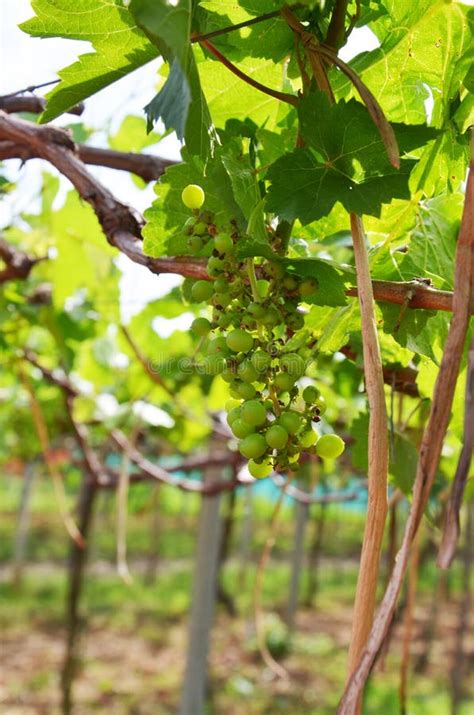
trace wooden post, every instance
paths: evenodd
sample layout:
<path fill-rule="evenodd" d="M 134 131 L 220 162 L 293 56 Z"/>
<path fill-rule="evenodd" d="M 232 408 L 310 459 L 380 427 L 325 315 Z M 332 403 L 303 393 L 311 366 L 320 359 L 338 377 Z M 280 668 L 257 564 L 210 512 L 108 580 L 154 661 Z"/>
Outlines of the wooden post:
<path fill-rule="evenodd" d="M 294 546 L 291 561 L 291 572 L 289 596 L 286 621 L 289 633 L 293 632 L 295 616 L 298 604 L 299 589 L 302 567 L 304 559 L 304 543 L 305 531 L 309 513 L 309 505 L 297 500 L 295 512 L 295 529 Z"/>
<path fill-rule="evenodd" d="M 30 505 L 33 483 L 36 472 L 36 464 L 33 462 L 27 464 L 24 473 L 17 524 L 15 534 L 13 556 L 12 583 L 15 587 L 19 587 L 21 584 L 25 559 L 28 532 L 30 520 Z"/>
<path fill-rule="evenodd" d="M 207 667 L 209 644 L 216 599 L 216 590 L 221 532 L 220 505 L 220 494 L 203 497 L 199 521 L 195 574 L 189 626 L 188 646 L 180 710 L 180 715 L 202 715 L 204 711 L 207 681 Z M 204 481 L 214 481 L 220 477 L 220 468 L 210 467 L 204 477 Z"/>
<path fill-rule="evenodd" d="M 87 474 L 84 474 L 78 499 L 78 527 L 86 543 L 82 547 L 72 540 L 68 571 L 68 590 L 66 606 L 67 641 L 61 676 L 62 704 L 63 715 L 70 715 L 73 710 L 73 700 L 72 689 L 77 669 L 77 652 L 78 640 L 81 629 L 81 623 L 79 607 L 83 584 L 84 571 L 88 552 L 88 539 L 92 522 L 95 499 L 98 492 L 97 486 Z"/>

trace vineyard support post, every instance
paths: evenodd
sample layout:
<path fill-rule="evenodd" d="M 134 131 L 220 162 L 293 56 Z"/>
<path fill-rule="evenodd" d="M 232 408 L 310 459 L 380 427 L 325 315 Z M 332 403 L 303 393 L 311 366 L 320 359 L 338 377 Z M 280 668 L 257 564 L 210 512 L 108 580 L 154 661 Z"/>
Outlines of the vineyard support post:
<path fill-rule="evenodd" d="M 26 465 L 24 473 L 17 525 L 14 542 L 12 577 L 13 586 L 17 587 L 21 586 L 28 536 L 28 532 L 30 520 L 30 505 L 32 493 L 33 482 L 36 475 L 37 466 L 35 462 L 31 462 Z"/>
<path fill-rule="evenodd" d="M 291 571 L 289 597 L 286 618 L 287 627 L 290 634 L 294 628 L 294 623 L 298 602 L 301 573 L 304 559 L 304 543 L 306 526 L 309 514 L 309 504 L 302 502 L 296 501 L 296 510 L 294 545 L 291 560 Z"/>
<path fill-rule="evenodd" d="M 88 542 L 92 521 L 95 499 L 98 492 L 97 486 L 86 473 L 83 478 L 79 495 L 77 513 L 78 527 L 86 543 L 82 548 L 75 542 L 71 540 L 71 546 L 68 570 L 68 590 L 66 606 L 67 641 L 61 676 L 62 706 L 63 715 L 70 715 L 73 711 L 73 684 L 77 669 L 78 658 L 77 653 L 79 636 L 81 629 L 81 621 L 79 608 L 83 585 L 84 571 L 88 554 Z"/>
<path fill-rule="evenodd" d="M 221 533 L 220 503 L 221 499 L 220 494 L 203 497 L 199 520 L 194 582 L 189 627 L 188 645 L 181 703 L 179 711 L 180 715 L 202 715 L 204 710 L 207 680 L 207 667 L 210 636 L 217 595 L 217 578 Z M 214 481 L 220 477 L 220 467 L 209 467 L 204 477 L 204 481 Z"/>

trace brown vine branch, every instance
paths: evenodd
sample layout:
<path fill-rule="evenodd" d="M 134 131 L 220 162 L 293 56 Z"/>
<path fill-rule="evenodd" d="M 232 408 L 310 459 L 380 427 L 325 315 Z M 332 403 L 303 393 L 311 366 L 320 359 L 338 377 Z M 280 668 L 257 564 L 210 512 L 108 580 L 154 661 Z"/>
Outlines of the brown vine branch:
<path fill-rule="evenodd" d="M 441 544 L 439 550 L 437 562 L 438 567 L 445 569 L 450 566 L 454 558 L 460 533 L 459 516 L 468 475 L 474 449 L 474 336 L 471 340 L 468 358 L 468 367 L 466 380 L 465 407 L 463 435 L 463 444 L 446 509 L 445 519 Z"/>
<path fill-rule="evenodd" d="M 4 239 L 0 238 L 0 258 L 5 264 L 5 268 L 0 271 L 0 284 L 5 283 L 11 280 L 22 279 L 26 279 L 29 275 L 33 267 L 42 261 L 47 259 L 47 256 L 37 258 L 32 257 L 8 243 Z"/>
<path fill-rule="evenodd" d="M 200 44 L 208 50 L 213 55 L 228 69 L 240 79 L 257 90 L 266 94 L 278 100 L 297 106 L 298 102 L 298 98 L 294 95 L 278 91 L 268 87 L 255 80 L 243 72 L 231 62 L 215 47 L 207 40 L 202 40 Z"/>
<path fill-rule="evenodd" d="M 384 382 L 374 307 L 374 303 L 366 243 L 366 239 L 361 218 L 352 213 L 350 216 L 355 262 L 357 272 L 362 335 L 365 380 L 369 406 L 368 451 L 368 504 L 353 614 L 353 623 L 349 654 L 348 670 L 350 675 L 355 668 L 365 645 L 372 625 L 376 602 L 376 596 L 380 559 L 387 509 L 387 486 L 389 451 L 387 427 L 388 422 L 385 399 Z"/>
<path fill-rule="evenodd" d="M 326 36 L 325 43 L 336 50 L 340 48 L 344 44 L 346 36 L 345 29 L 345 21 L 349 0 L 337 0 L 334 7 Z"/>
<path fill-rule="evenodd" d="M 410 512 L 405 528 L 402 542 L 390 580 L 361 658 L 347 685 L 336 715 L 353 715 L 373 663 L 391 624 L 410 555 L 410 549 L 424 511 L 435 476 L 449 420 L 452 403 L 474 299 L 474 232 L 472 228 L 474 223 L 474 145 L 471 150 L 471 164 L 466 189 L 466 198 L 456 252 L 453 305 L 453 314 L 434 391 L 429 418 L 422 438 Z"/>
<path fill-rule="evenodd" d="M 86 164 L 130 172 L 141 178 L 146 182 L 158 180 L 162 175 L 168 166 L 173 165 L 177 162 L 156 157 L 150 154 L 138 154 L 131 152 L 122 152 L 78 144 L 76 147 L 77 155 Z M 18 158 L 24 163 L 29 160 L 37 157 L 30 147 L 10 141 L 1 141 L 0 146 L 0 160 Z"/>
<path fill-rule="evenodd" d="M 14 113 L 25 112 L 35 114 L 39 114 L 43 112 L 47 103 L 44 98 L 35 96 L 23 96 L 21 93 L 3 96 L 0 96 L 0 109 L 8 113 Z M 67 112 L 69 114 L 78 116 L 82 115 L 85 107 L 83 103 L 81 103 L 70 108 Z M 30 90 L 22 90 L 25 91 L 32 91 Z"/>
<path fill-rule="evenodd" d="M 184 477 L 174 477 L 166 470 L 146 459 L 131 443 L 120 430 L 115 429 L 111 433 L 111 437 L 115 443 L 119 446 L 122 451 L 129 455 L 130 460 L 141 470 L 152 478 L 158 481 L 183 490 L 202 494 L 204 496 L 214 496 L 219 493 L 226 491 L 232 491 L 238 485 L 244 485 L 253 483 L 254 482 L 214 481 L 205 483 Z"/>

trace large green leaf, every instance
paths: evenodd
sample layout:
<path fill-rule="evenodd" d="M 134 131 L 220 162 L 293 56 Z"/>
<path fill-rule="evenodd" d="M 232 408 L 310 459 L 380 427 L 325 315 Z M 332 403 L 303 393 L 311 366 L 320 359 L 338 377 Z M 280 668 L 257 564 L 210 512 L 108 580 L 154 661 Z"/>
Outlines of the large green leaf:
<path fill-rule="evenodd" d="M 431 94 L 433 101 L 433 119 L 435 126 L 442 126 L 452 98 L 472 61 L 472 24 L 473 10 L 457 2 L 446 2 L 442 0 L 387 0 L 384 4 L 389 12 L 372 25 L 381 42 L 380 48 L 357 56 L 350 64 L 377 97 L 390 120 L 412 123 L 423 123 L 426 119 L 425 102 Z M 335 69 L 332 79 L 338 96 L 345 96 L 354 91 L 347 78 Z"/>
<path fill-rule="evenodd" d="M 301 102 L 299 110 L 301 133 L 308 146 L 281 157 L 269 170 L 268 177 L 272 183 L 269 191 L 268 208 L 287 220 L 299 219 L 304 225 L 328 214 L 338 200 L 348 211 L 363 214 L 380 215 L 382 204 L 388 203 L 394 198 L 409 198 L 408 177 L 414 164 L 411 160 L 402 159 L 400 171 L 391 165 L 385 152 L 382 140 L 367 111 L 362 105 L 352 100 L 347 103 L 342 101 L 331 106 L 323 92 L 310 95 Z M 433 130 L 419 126 L 396 125 L 395 129 L 401 151 L 406 153 L 422 145 L 433 136 Z"/>
<path fill-rule="evenodd" d="M 58 73 L 62 81 L 47 95 L 48 103 L 41 119 L 43 122 L 50 121 L 76 104 L 152 60 L 159 54 L 157 50 L 138 27 L 132 15 L 120 0 L 83 0 L 79 3 L 75 0 L 32 0 L 32 8 L 37 15 L 21 25 L 21 29 L 35 37 L 59 37 L 90 42 L 94 48 L 94 52 L 81 55 L 76 62 L 62 70 Z"/>

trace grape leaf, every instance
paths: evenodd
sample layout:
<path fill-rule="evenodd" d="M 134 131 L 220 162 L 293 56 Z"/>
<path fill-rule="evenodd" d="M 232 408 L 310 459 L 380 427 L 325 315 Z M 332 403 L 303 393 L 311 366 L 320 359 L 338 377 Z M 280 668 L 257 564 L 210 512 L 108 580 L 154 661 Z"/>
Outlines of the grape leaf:
<path fill-rule="evenodd" d="M 377 98 L 389 120 L 420 124 L 426 120 L 425 102 L 431 96 L 433 100 L 433 124 L 441 127 L 449 107 L 449 101 L 456 93 L 459 85 L 472 61 L 472 26 L 473 10 L 461 4 L 442 0 L 426 0 L 415 2 L 411 0 L 387 0 L 384 4 L 388 12 L 370 26 L 381 42 L 381 46 L 373 51 L 359 55 L 349 63 Z M 347 97 L 355 92 L 351 84 L 338 70 L 332 70 L 331 75 L 332 84 L 338 97 Z"/>
<path fill-rule="evenodd" d="M 301 259 L 286 259 L 282 262 L 288 272 L 293 273 L 304 278 L 315 278 L 318 283 L 318 290 L 311 296 L 305 298 L 305 302 L 309 304 L 328 306 L 339 306 L 346 305 L 347 301 L 344 289 L 344 278 L 333 266 L 323 260 L 315 258 L 305 258 Z"/>
<path fill-rule="evenodd" d="M 149 132 L 157 120 L 161 119 L 167 129 L 174 129 L 179 139 L 185 139 L 188 150 L 193 154 L 206 160 L 211 152 L 213 139 L 210 116 L 206 101 L 202 92 L 193 52 L 190 44 L 191 4 L 190 0 L 179 0 L 172 5 L 164 0 L 131 0 L 130 9 L 138 24 L 170 64 L 170 73 L 163 87 L 145 108 Z"/>
<path fill-rule="evenodd" d="M 299 111 L 302 135 L 308 146 L 281 157 L 269 168 L 268 177 L 271 182 L 268 197 L 267 209 L 288 220 L 299 219 L 304 225 L 329 214 L 336 201 L 340 201 L 349 212 L 379 216 L 382 204 L 388 203 L 394 198 L 409 198 L 408 176 L 415 163 L 407 159 L 402 160 L 400 170 L 395 169 L 388 160 L 380 137 L 366 109 L 353 100 L 347 103 L 342 101 L 331 106 L 326 96 L 318 91 L 301 101 Z M 395 129 L 401 152 L 408 152 L 423 144 L 435 135 L 435 131 L 423 126 L 396 125 Z"/>
<path fill-rule="evenodd" d="M 154 59 L 159 53 L 139 28 L 129 10 L 121 2 L 106 0 L 60 0 L 32 0 L 31 5 L 37 16 L 20 25 L 21 29 L 34 37 L 59 37 L 84 41 L 92 43 L 94 52 L 81 55 L 78 60 L 58 73 L 61 81 L 47 96 L 47 106 L 41 117 L 42 122 L 50 121 L 88 97 Z"/>

